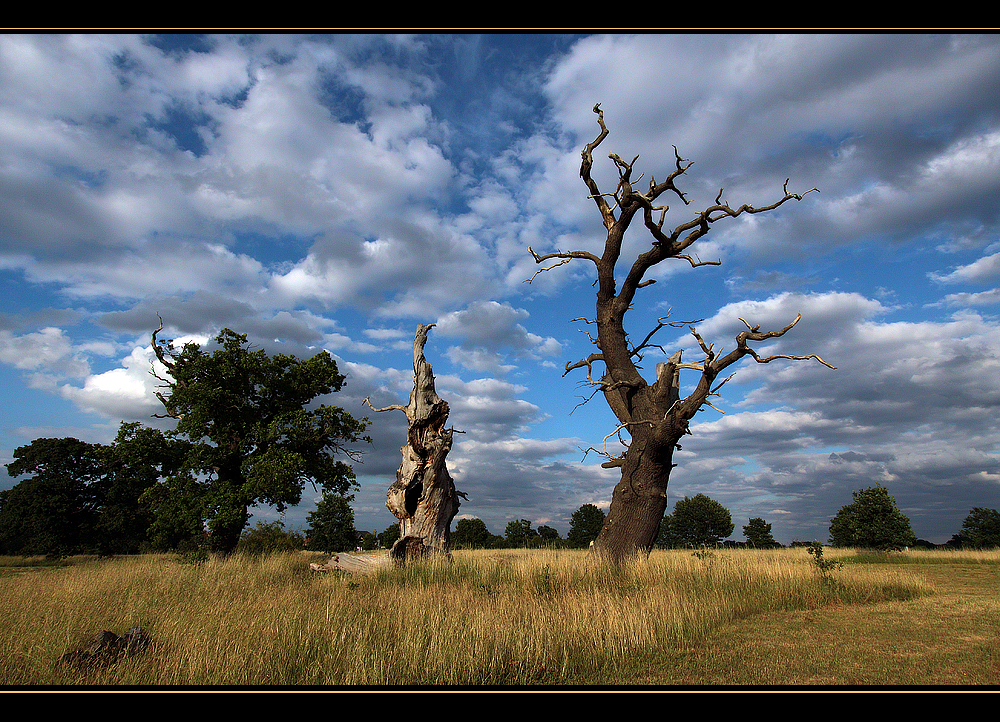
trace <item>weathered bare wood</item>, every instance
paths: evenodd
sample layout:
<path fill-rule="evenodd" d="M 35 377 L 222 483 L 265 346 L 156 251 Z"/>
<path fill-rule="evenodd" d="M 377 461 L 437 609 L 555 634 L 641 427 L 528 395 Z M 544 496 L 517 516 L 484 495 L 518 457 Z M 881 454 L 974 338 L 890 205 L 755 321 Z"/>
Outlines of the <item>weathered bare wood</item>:
<path fill-rule="evenodd" d="M 450 525 L 460 505 L 459 496 L 465 496 L 457 490 L 447 468 L 446 457 L 452 446 L 454 429 L 446 427 L 450 407 L 436 392 L 432 365 L 426 361 L 424 350 L 428 332 L 434 324 L 417 326 L 413 347 L 414 386 L 406 406 L 396 404 L 376 410 L 366 398 L 370 408 L 377 412 L 392 410 L 404 411 L 408 421 L 407 442 L 401 449 L 402 459 L 395 481 L 388 490 L 386 506 L 400 522 L 400 537 L 390 552 L 390 557 L 400 561 L 409 561 L 430 554 L 450 555 Z"/>
<path fill-rule="evenodd" d="M 373 555 L 335 554 L 325 564 L 310 563 L 310 570 L 315 572 L 336 571 L 341 571 L 357 573 L 365 573 L 386 565 L 394 560 L 387 554 Z"/>

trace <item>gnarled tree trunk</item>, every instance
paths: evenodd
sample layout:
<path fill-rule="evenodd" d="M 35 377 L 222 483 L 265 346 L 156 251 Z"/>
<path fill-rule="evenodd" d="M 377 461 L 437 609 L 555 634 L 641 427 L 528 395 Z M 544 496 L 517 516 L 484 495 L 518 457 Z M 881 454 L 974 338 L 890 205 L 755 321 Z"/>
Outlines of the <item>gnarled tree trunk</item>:
<path fill-rule="evenodd" d="M 580 258 L 593 262 L 597 271 L 596 318 L 586 322 L 596 324 L 597 334 L 590 339 L 601 351 L 566 366 L 566 372 L 586 367 L 588 382 L 602 394 L 620 423 L 604 440 L 623 432 L 631 437 L 622 455 L 600 452 L 608 458 L 603 467 L 620 467 L 622 476 L 614 490 L 608 516 L 591 552 L 594 556 L 617 562 L 648 554 L 654 544 L 666 505 L 666 492 L 674 452 L 694 415 L 728 379 L 715 383 L 721 371 L 748 355 L 761 364 L 777 359 L 813 359 L 834 368 L 815 355 L 797 356 L 778 354 L 761 358 L 747 343 L 780 337 L 797 323 L 800 317 L 779 331 L 764 332 L 744 321 L 747 329 L 736 336 L 736 349 L 722 356 L 690 327 L 705 357 L 701 363 L 682 362 L 679 351 L 657 366 L 656 380 L 650 384 L 641 376 L 637 363 L 651 348 L 660 348 L 649 341 L 659 328 L 688 325 L 663 318 L 641 343 L 633 346 L 623 325 L 626 313 L 636 302 L 636 293 L 656 281 L 643 278 L 649 269 L 667 259 L 685 260 L 693 267 L 719 264 L 697 260 L 687 249 L 719 220 L 770 211 L 793 199 L 801 201 L 802 195 L 787 192 L 773 204 L 762 207 L 742 205 L 734 209 L 717 197 L 715 203 L 671 231 L 663 228 L 667 205 L 654 205 L 663 193 L 675 194 L 685 205 L 689 200 L 673 183 L 692 166 L 675 153 L 674 169 L 659 183 L 652 178 L 645 193 L 634 188 L 633 165 L 610 152 L 620 178 L 614 193 L 603 193 L 591 176 L 594 149 L 609 135 L 599 105 L 594 107 L 600 128 L 599 136 L 583 149 L 580 174 L 600 212 L 607 232 L 605 247 L 600 257 L 588 251 L 559 251 L 542 255 L 528 248 L 537 263 L 560 259 L 534 275 Z M 637 217 L 652 237 L 651 247 L 633 261 L 623 278 L 615 277 L 626 231 Z M 701 376 L 694 390 L 686 398 L 680 398 L 678 376 L 682 369 L 697 370 Z M 593 363 L 604 363 L 604 374 L 595 378 Z"/>
<path fill-rule="evenodd" d="M 428 332 L 434 324 L 417 326 L 413 348 L 414 385 L 407 406 L 396 405 L 374 410 L 378 412 L 396 409 L 404 412 L 408 420 L 407 443 L 401 448 L 402 458 L 396 480 L 388 490 L 386 506 L 399 520 L 400 538 L 393 546 L 389 556 L 401 562 L 436 554 L 450 557 L 450 525 L 460 506 L 459 496 L 465 496 L 457 490 L 447 468 L 446 457 L 452 446 L 454 429 L 445 427 L 449 413 L 449 404 L 436 394 L 432 365 L 425 360 L 424 349 Z"/>

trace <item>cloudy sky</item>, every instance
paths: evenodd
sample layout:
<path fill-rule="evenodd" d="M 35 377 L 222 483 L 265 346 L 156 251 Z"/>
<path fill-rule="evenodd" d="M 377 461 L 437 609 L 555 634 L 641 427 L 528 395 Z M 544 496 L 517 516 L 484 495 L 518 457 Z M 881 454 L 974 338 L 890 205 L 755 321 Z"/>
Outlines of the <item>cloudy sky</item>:
<path fill-rule="evenodd" d="M 666 225 L 686 222 L 723 189 L 730 204 L 766 205 L 788 190 L 820 189 L 771 213 L 721 222 L 696 250 L 721 266 L 662 265 L 638 297 L 627 327 L 640 340 L 668 310 L 676 320 L 695 320 L 704 339 L 731 350 L 740 320 L 778 329 L 802 312 L 799 326 L 762 352 L 821 355 L 836 371 L 812 362 L 743 363 L 714 405 L 698 414 L 670 482 L 670 502 L 702 492 L 730 509 L 739 541 L 748 518 L 764 517 L 779 542 L 828 538 L 829 520 L 858 488 L 887 485 L 919 538 L 947 542 L 973 506 L 1000 507 L 1000 288 L 1000 37 L 971 35 L 450 35 L 385 36 L 335 35 L 186 36 L 14 34 L 0 37 L 0 359 L 0 463 L 34 438 L 73 436 L 90 442 L 110 442 L 122 420 L 157 425 L 149 337 L 161 314 L 169 337 L 205 342 L 225 326 L 246 334 L 261 348 L 308 357 L 326 348 L 349 380 L 331 402 L 371 419 L 375 442 L 356 469 L 362 484 L 354 504 L 358 528 L 381 530 L 395 520 L 383 505 L 405 435 L 401 412 L 370 413 L 362 404 L 405 403 L 412 381 L 412 338 L 417 323 L 435 323 L 425 350 L 459 433 L 448 467 L 469 499 L 460 509 L 501 535 L 508 521 L 521 518 L 568 532 L 570 514 L 586 502 L 606 507 L 616 478 L 591 452 L 616 425 L 600 396 L 580 408 L 583 375 L 562 370 L 593 350 L 577 318 L 594 316 L 593 268 L 579 260 L 540 275 L 528 252 L 601 248 L 604 226 L 579 177 L 580 149 L 599 132 L 592 106 L 601 102 L 610 135 L 595 155 L 595 177 L 610 192 L 616 173 L 606 153 L 638 158 L 636 170 L 662 179 L 674 166 L 674 149 L 694 164 L 681 183 L 692 204 L 673 203 Z M 686 329 L 663 329 L 657 337 L 668 353 L 680 347 L 695 361 L 698 347 Z M 308 487 L 303 504 L 285 515 L 286 526 L 302 528 L 316 497 Z M 637 227 L 627 239 L 634 255 L 650 242 Z M 0 471 L 0 489 L 15 484 Z M 279 518 L 265 507 L 257 519 Z"/>

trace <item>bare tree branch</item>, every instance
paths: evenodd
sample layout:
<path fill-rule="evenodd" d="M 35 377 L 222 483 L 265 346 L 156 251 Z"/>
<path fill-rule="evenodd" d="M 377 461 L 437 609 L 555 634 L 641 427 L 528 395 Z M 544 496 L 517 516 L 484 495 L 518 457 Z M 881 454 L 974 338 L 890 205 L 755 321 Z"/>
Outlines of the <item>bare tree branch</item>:
<path fill-rule="evenodd" d="M 814 359 L 831 369 L 837 369 L 815 354 L 800 356 L 777 354 L 763 359 L 759 357 L 755 351 L 746 345 L 747 341 L 761 341 L 782 336 L 801 320 L 801 313 L 797 313 L 796 319 L 779 331 L 759 332 L 760 325 L 750 326 L 743 318 L 738 319 L 747 326 L 748 330 L 740 333 L 736 338 L 738 347 L 737 351 L 743 351 L 744 355 L 749 354 L 760 363 L 765 363 L 778 358 L 783 358 L 795 360 L 803 360 Z"/>
<path fill-rule="evenodd" d="M 739 333 L 736 338 L 737 348 L 721 357 L 712 344 L 707 345 L 697 331 L 692 326 L 691 331 L 705 355 L 705 362 L 701 365 L 702 378 L 697 386 L 684 401 L 679 413 L 686 418 L 691 418 L 704 403 L 718 409 L 707 401 L 708 397 L 716 395 L 719 389 L 736 374 L 731 375 L 713 387 L 714 381 L 721 371 L 732 365 L 744 357 L 749 356 L 759 363 L 768 363 L 775 359 L 806 360 L 814 359 L 831 369 L 836 369 L 816 354 L 802 355 L 776 354 L 765 357 L 760 356 L 757 351 L 747 344 L 751 341 L 757 342 L 781 337 L 801 320 L 801 312 L 791 323 L 777 331 L 760 332 L 760 325 L 752 326 L 741 318 L 748 330 Z"/>
<path fill-rule="evenodd" d="M 648 424 L 651 428 L 656 426 L 657 421 L 638 421 L 634 422 L 622 422 L 611 432 L 604 437 L 603 442 L 603 450 L 599 450 L 593 447 L 589 447 L 584 454 L 584 459 L 591 450 L 609 459 L 609 462 L 602 463 L 602 468 L 611 468 L 621 466 L 624 460 L 625 453 L 618 456 L 613 455 L 607 451 L 607 440 L 613 436 L 617 435 L 620 443 L 624 446 L 628 447 L 630 445 L 621 438 L 621 431 L 630 426 L 641 424 Z"/>
<path fill-rule="evenodd" d="M 665 327 L 670 327 L 677 328 L 694 323 L 697 323 L 701 321 L 684 322 L 686 321 L 667 321 L 670 315 L 669 310 L 667 315 L 659 318 L 657 325 L 654 329 L 650 331 L 640 344 L 631 351 L 631 355 L 636 356 L 640 359 L 643 357 L 637 355 L 644 348 L 658 348 L 661 352 L 666 353 L 661 346 L 649 343 L 650 339 L 661 329 Z"/>
<path fill-rule="evenodd" d="M 604 122 L 603 112 L 599 103 L 594 106 L 593 110 L 598 116 L 598 121 L 601 131 L 597 138 L 586 146 L 582 152 L 582 159 L 580 175 L 591 192 L 591 198 L 595 201 L 602 216 L 606 228 L 610 229 L 616 222 L 612 209 L 608 205 L 603 194 L 591 176 L 590 172 L 593 164 L 592 155 L 593 151 L 609 134 Z"/>
<path fill-rule="evenodd" d="M 151 343 L 153 351 L 158 361 L 167 369 L 168 373 L 173 371 L 174 363 L 170 360 L 168 360 L 166 352 L 161 346 L 157 339 L 157 335 L 163 330 L 163 321 L 158 312 L 157 317 L 159 321 L 158 327 L 151 333 Z M 170 412 L 170 406 L 166 397 L 159 391 L 154 391 L 154 394 L 161 403 L 168 413 L 164 414 L 152 414 L 152 418 L 168 418 L 181 419 L 185 415 L 174 412 Z M 155 372 L 155 364 L 151 364 L 149 373 L 155 378 L 162 383 L 160 388 L 169 388 L 172 383 Z"/>
<path fill-rule="evenodd" d="M 587 381 L 590 383 L 601 383 L 599 382 L 595 382 L 592 378 L 592 363 L 595 361 L 604 361 L 603 355 L 594 353 L 589 355 L 585 358 L 573 363 L 567 362 L 563 376 L 565 376 L 571 371 L 577 368 L 587 367 Z"/>
<path fill-rule="evenodd" d="M 163 329 L 163 321 L 158 312 L 157 315 L 159 322 L 158 328 L 152 332 L 151 339 L 153 351 L 159 361 L 169 370 L 173 368 L 173 363 L 167 360 L 164 351 L 160 346 L 157 340 L 157 336 Z"/>
<path fill-rule="evenodd" d="M 530 278 L 523 281 L 530 284 L 538 274 L 544 272 L 565 264 L 575 258 L 581 258 L 593 261 L 596 265 L 600 263 L 600 259 L 596 256 L 586 251 L 556 252 L 543 255 L 539 255 L 530 246 L 526 249 L 531 253 L 534 258 L 536 263 L 541 263 L 554 258 L 564 259 L 548 267 L 540 269 L 533 274 Z"/>
<path fill-rule="evenodd" d="M 405 414 L 407 411 L 407 407 L 399 404 L 393 404 L 389 406 L 382 408 L 374 408 L 370 402 L 370 397 L 366 397 L 362 403 L 366 404 L 371 409 L 376 412 L 383 412 L 392 410 L 396 410 L 403 411 Z"/>

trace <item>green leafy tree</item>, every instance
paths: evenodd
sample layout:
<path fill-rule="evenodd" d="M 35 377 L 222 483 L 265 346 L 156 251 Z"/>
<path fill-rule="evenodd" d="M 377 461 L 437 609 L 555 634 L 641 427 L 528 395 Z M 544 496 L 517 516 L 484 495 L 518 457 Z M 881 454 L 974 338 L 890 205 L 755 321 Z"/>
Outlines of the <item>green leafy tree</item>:
<path fill-rule="evenodd" d="M 685 542 L 677 532 L 674 523 L 674 517 L 669 514 L 664 516 L 661 520 L 655 546 L 662 548 L 679 548 L 685 546 Z"/>
<path fill-rule="evenodd" d="M 3 547 L 15 545 L 13 538 L 35 539 L 21 546 L 32 553 L 60 554 L 85 551 L 103 554 L 135 553 L 149 547 L 154 516 L 149 491 L 158 486 L 161 479 L 174 473 L 186 455 L 189 445 L 169 439 L 161 432 L 135 423 L 122 423 L 111 445 L 88 444 L 75 439 L 38 439 L 14 452 L 15 460 L 7 469 L 13 475 L 36 474 L 7 493 L 6 512 L 0 516 L 0 537 L 7 539 Z M 177 524 L 177 515 L 172 513 L 173 524 Z"/>
<path fill-rule="evenodd" d="M 391 549 L 393 545 L 400 537 L 400 526 L 397 521 L 378 534 L 378 542 L 380 547 L 388 549 Z"/>
<path fill-rule="evenodd" d="M 1000 547 L 1000 510 L 982 507 L 974 507 L 963 521 L 962 530 L 958 536 L 962 546 L 966 546 L 974 548 Z"/>
<path fill-rule="evenodd" d="M 895 499 L 890 495 L 886 487 L 877 485 L 869 488 L 853 491 L 853 503 L 843 506 L 831 521 L 830 534 L 831 543 L 838 547 L 856 547 L 884 551 L 898 550 L 916 544 L 916 537 L 912 531 L 909 519 L 898 510 Z"/>
<path fill-rule="evenodd" d="M 354 513 L 349 503 L 350 499 L 340 495 L 327 493 L 317 502 L 316 509 L 307 515 L 308 528 L 306 532 L 309 549 L 314 551 L 337 552 L 353 550 L 357 545 L 357 534 L 354 522 Z"/>
<path fill-rule="evenodd" d="M 531 527 L 530 521 L 523 519 L 508 522 L 505 531 L 504 536 L 509 546 L 514 547 L 527 547 L 532 546 L 533 542 L 538 539 L 538 532 Z"/>
<path fill-rule="evenodd" d="M 96 543 L 99 551 L 104 554 L 136 553 L 149 546 L 150 530 L 155 519 L 152 507 L 143 496 L 164 478 L 173 475 L 182 464 L 190 445 L 167 437 L 161 431 L 135 423 L 122 422 L 113 444 L 98 449 L 105 469 L 101 478 L 94 482 L 99 500 L 99 511 L 95 531 Z"/>
<path fill-rule="evenodd" d="M 191 342 L 176 350 L 171 341 L 157 340 L 162 324 L 152 335 L 153 350 L 168 375 L 160 378 L 167 393 L 156 392 L 168 416 L 177 420 L 175 435 L 193 443 L 183 471 L 204 480 L 203 512 L 210 530 L 213 550 L 227 554 L 233 550 L 249 518 L 249 507 L 266 503 L 281 512 L 299 502 L 306 481 L 328 493 L 344 494 L 356 484 L 352 466 L 336 458 L 339 454 L 357 460 L 348 444 L 371 440 L 363 435 L 368 419 L 357 419 L 342 409 L 314 402 L 318 398 L 342 389 L 345 379 L 328 353 L 322 352 L 306 360 L 283 354 L 269 355 L 262 350 L 250 350 L 246 336 L 224 328 L 215 339 L 216 348 L 210 352 Z"/>
<path fill-rule="evenodd" d="M 473 549 L 478 548 L 490 548 L 495 545 L 494 535 L 489 530 L 486 524 L 480 518 L 460 518 L 456 523 L 455 528 L 451 535 L 451 542 L 457 548 Z"/>
<path fill-rule="evenodd" d="M 824 558 L 823 545 L 816 540 L 808 545 L 807 549 L 807 553 L 813 557 L 813 563 L 815 568 L 820 574 L 825 585 L 832 585 L 835 583 L 831 573 L 843 567 L 843 560 L 832 560 Z"/>
<path fill-rule="evenodd" d="M 41 438 L 14 450 L 14 461 L 6 465 L 9 476 L 16 478 L 31 473 L 31 477 L 19 482 L 12 489 L 0 492 L 0 549 L 9 554 L 45 554 L 51 556 L 63 556 L 94 549 L 100 499 L 95 483 L 105 472 L 100 445 L 86 443 L 74 438 Z"/>
<path fill-rule="evenodd" d="M 559 532 L 555 528 L 545 525 L 540 525 L 537 529 L 538 540 L 543 545 L 556 545 L 560 540 Z"/>
<path fill-rule="evenodd" d="M 208 545 L 205 500 L 209 485 L 200 481 L 188 473 L 179 473 L 170 476 L 144 492 L 139 501 L 149 506 L 153 520 L 147 532 L 151 548 L 163 551 L 181 549 L 199 549 Z"/>
<path fill-rule="evenodd" d="M 681 546 L 698 547 L 718 544 L 731 535 L 735 527 L 732 521 L 730 512 L 718 502 L 703 494 L 698 494 L 693 497 L 686 497 L 676 502 L 673 513 L 661 523 L 661 532 L 669 541 L 669 546 Z"/>
<path fill-rule="evenodd" d="M 581 548 L 586 547 L 597 538 L 604 524 L 606 513 L 593 504 L 584 504 L 571 515 L 569 531 L 567 535 L 567 540 L 571 546 Z"/>
<path fill-rule="evenodd" d="M 763 518 L 750 518 L 748 524 L 742 527 L 748 546 L 760 549 L 771 549 L 780 546 L 774 539 L 771 533 L 771 524 L 766 523 Z"/>

